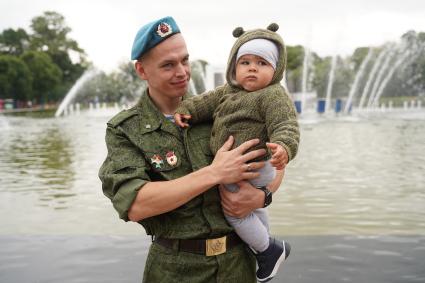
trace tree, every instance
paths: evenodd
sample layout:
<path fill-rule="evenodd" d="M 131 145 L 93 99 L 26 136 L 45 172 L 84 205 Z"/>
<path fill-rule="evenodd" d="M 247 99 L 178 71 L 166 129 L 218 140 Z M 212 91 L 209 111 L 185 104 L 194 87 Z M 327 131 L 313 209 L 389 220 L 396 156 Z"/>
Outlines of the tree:
<path fill-rule="evenodd" d="M 300 68 L 302 68 L 303 64 L 304 54 L 304 47 L 299 45 L 295 46 L 288 46 L 286 47 L 287 55 L 287 70 L 294 70 Z"/>
<path fill-rule="evenodd" d="M 32 74 L 33 80 L 32 87 L 33 93 L 33 97 L 39 102 L 47 102 L 52 99 L 51 94 L 49 98 L 49 93 L 57 87 L 58 87 L 62 79 L 62 72 L 57 65 L 53 63 L 52 59 L 45 53 L 36 51 L 30 51 L 23 54 L 21 58 L 27 65 Z"/>
<path fill-rule="evenodd" d="M 316 90 L 318 98 L 324 98 L 326 95 L 327 83 L 328 83 L 330 67 L 331 67 L 331 62 L 332 58 L 331 57 L 327 57 L 323 59 L 319 57 L 317 57 L 315 61 L 315 74 L 313 82 L 313 88 Z"/>
<path fill-rule="evenodd" d="M 298 45 L 296 46 L 286 46 L 287 54 L 287 79 L 288 87 L 290 92 L 300 92 L 302 87 L 301 84 L 302 84 L 303 62 L 305 54 L 305 50 L 303 46 Z"/>
<path fill-rule="evenodd" d="M 146 81 L 140 79 L 138 75 L 135 70 L 134 63 L 130 62 L 124 62 L 119 65 L 118 71 L 111 73 L 108 77 L 109 84 L 111 84 L 110 88 L 114 90 L 114 93 L 109 97 L 118 97 L 119 99 L 112 100 L 111 98 L 106 101 L 121 101 L 128 102 L 137 101 L 140 97 L 142 93 L 147 86 Z"/>
<path fill-rule="evenodd" d="M 0 98 L 6 99 L 7 98 L 13 98 L 17 100 L 24 101 L 30 96 L 31 92 L 31 87 L 33 79 L 30 71 L 27 66 L 20 58 L 10 55 L 0 55 Z"/>
<path fill-rule="evenodd" d="M 358 47 L 360 48 L 356 48 L 351 57 L 351 60 L 354 64 L 354 71 L 357 71 L 362 63 L 366 57 L 369 51 L 370 47 Z"/>
<path fill-rule="evenodd" d="M 3 31 L 0 35 L 0 53 L 13 55 L 20 56 L 24 51 L 28 49 L 29 45 L 29 36 L 24 29 L 20 28 L 16 30 L 12 29 L 7 29 Z"/>
<path fill-rule="evenodd" d="M 46 52 L 52 59 L 55 64 L 62 70 L 63 76 L 63 82 L 70 87 L 81 75 L 87 67 L 86 55 L 83 49 L 79 47 L 78 43 L 74 40 L 69 38 L 68 35 L 71 30 L 66 24 L 63 16 L 58 13 L 50 11 L 47 11 L 41 16 L 36 17 L 32 19 L 31 27 L 33 31 L 30 42 L 32 50 Z M 79 57 L 76 63 L 74 63 L 71 58 L 71 54 L 77 56 L 72 56 L 72 58 Z"/>
<path fill-rule="evenodd" d="M 205 61 L 203 60 L 196 60 L 191 62 L 191 79 L 193 83 L 195 93 L 193 94 L 199 94 L 205 92 L 206 90 L 205 80 L 206 76 L 206 66 L 209 64 Z"/>
<path fill-rule="evenodd" d="M 337 59 L 337 63 L 335 67 L 334 79 L 333 83 L 332 92 L 332 98 L 348 97 L 351 85 L 354 79 L 355 74 L 350 66 L 350 59 L 344 60 L 338 56 Z"/>

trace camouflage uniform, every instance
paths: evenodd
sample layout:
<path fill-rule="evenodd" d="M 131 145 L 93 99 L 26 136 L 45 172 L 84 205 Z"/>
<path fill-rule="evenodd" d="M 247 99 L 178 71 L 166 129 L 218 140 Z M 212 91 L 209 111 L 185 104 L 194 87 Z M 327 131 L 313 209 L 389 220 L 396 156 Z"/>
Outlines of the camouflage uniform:
<path fill-rule="evenodd" d="M 100 169 L 99 175 L 104 193 L 111 201 L 123 220 L 128 221 L 128 210 L 142 186 L 151 181 L 166 181 L 181 177 L 210 164 L 213 158 L 209 145 L 211 124 L 202 124 L 182 130 L 168 120 L 156 108 L 148 95 L 144 93 L 139 103 L 131 109 L 120 112 L 108 122 L 106 131 L 107 157 Z M 177 282 L 181 283 L 200 282 L 255 282 L 255 260 L 243 243 L 220 255 L 214 256 L 207 256 L 178 251 L 178 246 L 172 249 L 166 248 L 154 242 L 150 248 L 146 263 L 143 282 Z M 173 239 L 217 238 L 232 232 L 233 228 L 228 225 L 223 215 L 218 191 L 215 187 L 196 197 L 175 210 L 139 221 L 149 235 Z"/>

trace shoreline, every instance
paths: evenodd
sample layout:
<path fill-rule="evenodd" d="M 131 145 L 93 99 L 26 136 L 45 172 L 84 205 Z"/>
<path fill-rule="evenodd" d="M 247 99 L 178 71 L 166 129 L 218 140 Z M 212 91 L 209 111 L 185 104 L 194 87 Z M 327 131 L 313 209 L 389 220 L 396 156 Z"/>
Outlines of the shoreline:
<path fill-rule="evenodd" d="M 0 282 L 119 282 L 128 283 L 141 281 L 148 248 L 150 244 L 150 239 L 147 235 L 136 236 L 12 236 L 0 235 L 0 247 L 3 252 L 0 256 Z M 425 278 L 425 271 L 422 264 L 425 257 L 425 235 L 414 236 L 298 236 L 284 237 L 291 244 L 293 249 L 289 258 L 281 267 L 273 282 L 284 282 L 323 283 L 347 281 L 352 282 L 372 282 L 376 283 L 393 282 L 423 282 Z"/>

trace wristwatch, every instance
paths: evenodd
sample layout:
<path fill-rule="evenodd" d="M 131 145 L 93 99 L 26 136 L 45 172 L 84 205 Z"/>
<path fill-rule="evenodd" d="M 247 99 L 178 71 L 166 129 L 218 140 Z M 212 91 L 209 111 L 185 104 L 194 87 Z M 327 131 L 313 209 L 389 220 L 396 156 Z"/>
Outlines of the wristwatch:
<path fill-rule="evenodd" d="M 268 206 L 272 203 L 272 192 L 268 190 L 269 189 L 265 186 L 261 187 L 259 187 L 257 188 L 261 190 L 265 193 L 264 206 L 263 206 L 264 208 Z"/>

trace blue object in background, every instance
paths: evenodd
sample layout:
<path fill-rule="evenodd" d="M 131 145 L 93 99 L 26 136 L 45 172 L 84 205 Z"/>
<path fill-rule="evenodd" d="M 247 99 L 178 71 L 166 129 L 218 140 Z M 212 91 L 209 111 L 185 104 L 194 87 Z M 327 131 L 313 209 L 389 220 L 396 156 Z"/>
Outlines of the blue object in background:
<path fill-rule="evenodd" d="M 297 113 L 300 114 L 302 111 L 302 102 L 298 100 L 297 100 L 294 102 Z"/>
<path fill-rule="evenodd" d="M 341 99 L 337 99 L 336 102 L 335 107 L 335 111 L 336 113 L 340 113 L 342 110 L 342 101 Z"/>
<path fill-rule="evenodd" d="M 325 112 L 326 102 L 324 99 L 320 99 L 319 101 L 318 99 L 317 112 L 319 113 L 323 113 Z"/>

